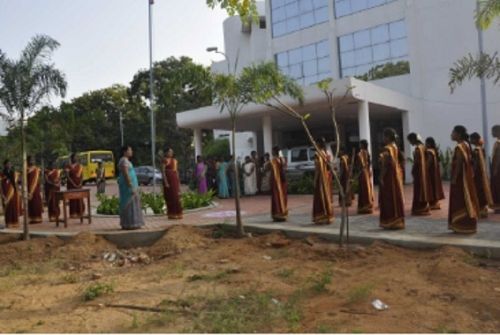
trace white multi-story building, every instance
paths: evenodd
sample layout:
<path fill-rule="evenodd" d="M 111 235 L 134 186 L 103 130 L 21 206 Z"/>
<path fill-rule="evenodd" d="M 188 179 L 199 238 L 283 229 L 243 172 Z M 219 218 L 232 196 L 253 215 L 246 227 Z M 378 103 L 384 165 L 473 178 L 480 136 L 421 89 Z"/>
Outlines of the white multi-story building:
<path fill-rule="evenodd" d="M 479 80 L 472 80 L 464 84 L 451 94 L 449 86 L 449 71 L 455 61 L 469 53 L 479 53 L 479 34 L 474 23 L 476 0 L 269 0 L 261 4 L 261 21 L 244 30 L 238 17 L 228 18 L 224 23 L 225 53 L 232 67 L 238 58 L 238 70 L 253 63 L 274 60 L 282 70 L 304 86 L 306 104 L 296 107 L 302 112 L 311 114 L 310 125 L 315 136 L 323 136 L 330 140 L 334 138 L 327 104 L 323 94 L 312 84 L 324 78 L 333 77 L 337 95 L 342 97 L 347 87 L 353 86 L 345 102 L 338 110 L 342 142 L 347 150 L 355 146 L 359 139 L 369 139 L 374 158 L 382 144 L 381 131 L 386 126 L 396 128 L 403 140 L 409 132 L 418 132 L 423 138 L 433 136 L 443 149 L 454 146 L 449 137 L 453 126 L 459 124 L 466 126 L 470 132 L 477 131 L 492 143 L 491 135 L 483 133 L 481 86 Z M 236 156 L 245 155 L 254 148 L 262 153 L 271 151 L 273 145 L 288 147 L 307 143 L 299 123 L 293 119 L 260 105 L 247 105 L 238 119 L 239 138 L 236 150 Z M 227 113 L 219 113 L 218 106 L 210 106 L 177 114 L 178 126 L 194 129 L 196 153 L 201 154 L 201 129 L 229 130 L 230 121 Z M 375 66 L 397 62 L 410 65 L 408 73 L 367 82 L 353 78 L 366 73 Z M 500 88 L 487 81 L 485 91 L 488 128 L 500 122 Z M 500 50 L 500 30 L 495 25 L 483 33 L 484 52 L 494 53 Z M 212 71 L 226 72 L 228 68 L 227 60 L 212 65 Z M 405 156 L 410 156 L 410 148 L 404 140 Z M 224 131 L 218 131 L 215 136 L 224 136 Z"/>

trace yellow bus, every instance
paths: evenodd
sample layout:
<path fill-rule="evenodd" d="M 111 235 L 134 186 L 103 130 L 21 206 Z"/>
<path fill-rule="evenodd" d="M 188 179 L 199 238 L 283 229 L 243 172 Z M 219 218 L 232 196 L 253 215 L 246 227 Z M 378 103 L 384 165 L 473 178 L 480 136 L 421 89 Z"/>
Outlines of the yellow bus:
<path fill-rule="evenodd" d="M 88 151 L 77 153 L 77 155 L 79 162 L 82 166 L 83 170 L 83 182 L 95 181 L 96 175 L 96 171 L 98 166 L 98 162 L 103 162 L 105 170 L 105 178 L 115 178 L 115 163 L 113 153 L 112 151 L 102 150 L 92 150 Z M 56 164 L 57 168 L 63 170 L 69 163 L 69 156 L 62 156 L 57 159 Z"/>

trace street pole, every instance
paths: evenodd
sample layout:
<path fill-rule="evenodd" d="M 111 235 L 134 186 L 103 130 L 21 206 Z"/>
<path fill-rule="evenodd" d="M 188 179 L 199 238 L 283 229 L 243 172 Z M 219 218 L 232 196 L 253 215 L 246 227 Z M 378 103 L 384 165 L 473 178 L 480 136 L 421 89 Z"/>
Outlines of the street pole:
<path fill-rule="evenodd" d="M 151 150 L 152 156 L 153 178 L 153 193 L 156 193 L 156 169 L 155 150 L 156 152 L 155 143 L 155 127 L 154 104 L 153 77 L 153 73 L 152 40 L 152 7 L 154 3 L 154 0 L 148 0 L 149 18 L 149 56 L 150 66 L 149 73 L 150 100 L 151 132 Z"/>
<path fill-rule="evenodd" d="M 120 129 L 121 143 L 121 147 L 125 146 L 124 145 L 124 137 L 123 124 L 123 120 L 122 111 L 120 108 L 119 115 Z"/>
<path fill-rule="evenodd" d="M 487 105 L 486 86 L 485 80 L 484 76 L 481 76 L 480 81 L 481 108 L 482 112 L 482 127 L 483 137 L 485 145 L 486 157 L 486 161 L 489 162 L 489 157 L 491 153 L 490 148 L 489 134 Z M 481 55 L 484 54 L 484 49 L 483 32 L 481 28 L 477 26 L 478 33 L 478 37 L 479 51 Z M 476 3 L 476 12 L 479 12 L 480 8 L 480 4 L 478 0 Z M 490 164 L 486 164 L 486 169 L 489 170 Z"/>

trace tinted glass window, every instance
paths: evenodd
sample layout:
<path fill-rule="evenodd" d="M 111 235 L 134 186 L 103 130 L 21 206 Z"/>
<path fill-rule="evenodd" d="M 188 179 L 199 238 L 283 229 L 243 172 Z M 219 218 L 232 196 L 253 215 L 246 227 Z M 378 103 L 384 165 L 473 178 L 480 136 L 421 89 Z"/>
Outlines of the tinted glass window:
<path fill-rule="evenodd" d="M 272 31 L 273 37 L 278 37 L 328 21 L 328 0 L 271 0 L 271 13 Z"/>
<path fill-rule="evenodd" d="M 394 1 L 396 0 L 335 0 L 335 16 L 338 18 L 344 16 L 353 14 L 362 11 L 375 7 L 383 5 Z"/>
<path fill-rule="evenodd" d="M 291 160 L 292 162 L 296 162 L 307 161 L 308 159 L 307 153 L 307 149 L 305 148 L 303 149 L 296 149 L 292 150 L 291 155 Z"/>

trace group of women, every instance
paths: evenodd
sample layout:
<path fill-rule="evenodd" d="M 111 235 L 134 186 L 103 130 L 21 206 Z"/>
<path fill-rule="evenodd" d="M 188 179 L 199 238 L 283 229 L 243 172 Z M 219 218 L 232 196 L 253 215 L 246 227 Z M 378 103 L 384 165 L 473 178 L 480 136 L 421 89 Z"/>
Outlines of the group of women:
<path fill-rule="evenodd" d="M 10 161 L 5 159 L 3 171 L 0 174 L 0 192 L 5 218 L 5 223 L 7 227 L 17 227 L 19 224 L 19 218 L 24 212 L 21 195 L 19 188 L 21 184 L 20 179 L 20 173 L 15 171 Z M 41 190 L 41 178 L 42 170 L 34 164 L 32 157 L 28 156 L 27 161 L 27 189 L 28 205 L 27 207 L 29 224 L 37 224 L 42 223 L 42 217 L 44 209 L 44 205 Z M 60 170 L 56 168 L 52 162 L 50 162 L 44 172 L 44 188 L 49 220 L 51 222 L 56 221 L 59 216 L 60 212 L 59 204 L 56 197 L 56 193 L 60 191 L 62 179 Z M 71 155 L 69 164 L 65 168 L 65 176 L 67 189 L 77 189 L 82 187 L 83 170 L 77 159 L 77 155 Z M 85 207 L 82 200 L 70 200 L 70 218 L 80 218 L 83 214 Z"/>

